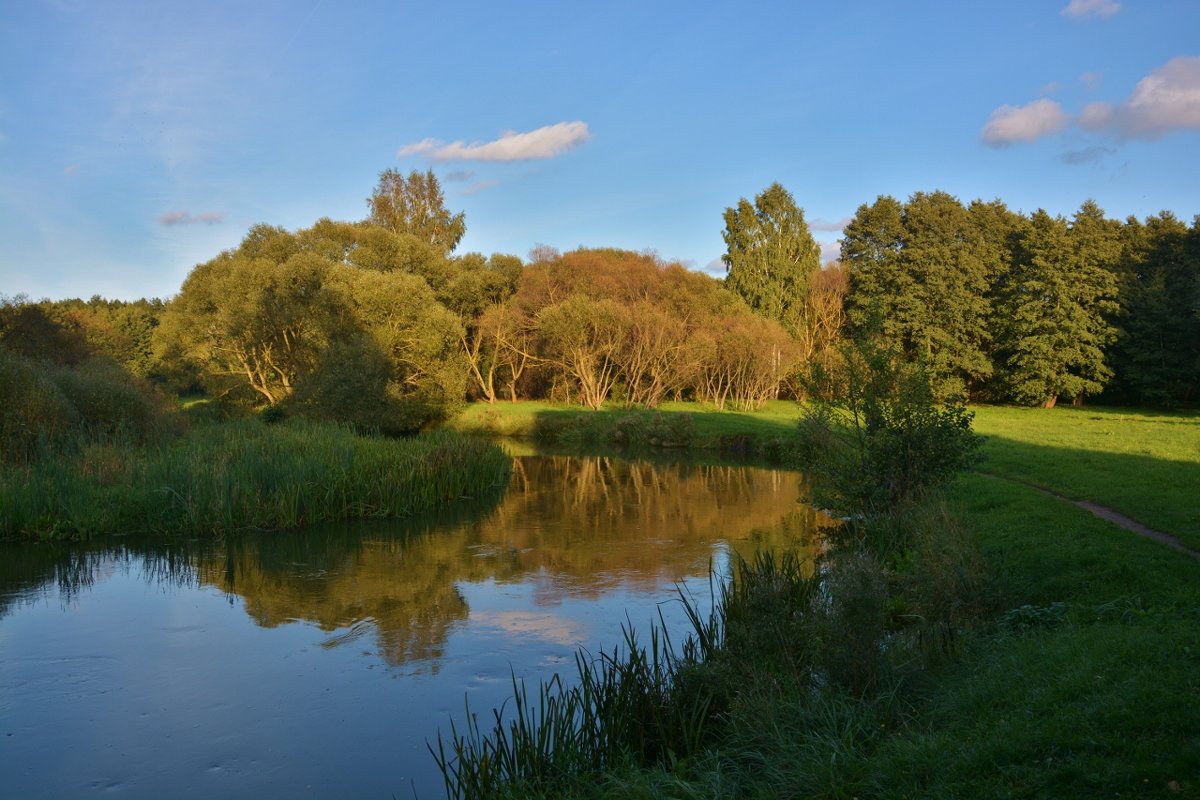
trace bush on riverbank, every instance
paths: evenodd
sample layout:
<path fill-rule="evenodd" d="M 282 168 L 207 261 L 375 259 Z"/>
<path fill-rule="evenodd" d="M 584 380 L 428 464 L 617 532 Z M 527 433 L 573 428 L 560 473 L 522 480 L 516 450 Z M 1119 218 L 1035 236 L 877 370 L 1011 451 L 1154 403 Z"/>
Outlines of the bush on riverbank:
<path fill-rule="evenodd" d="M 488 491 L 508 480 L 511 461 L 495 444 L 451 432 L 437 432 L 406 440 L 360 437 L 345 425 L 297 420 L 275 425 L 247 419 L 216 425 L 203 426 L 174 441 L 142 448 L 119 442 L 89 441 L 75 454 L 50 457 L 24 467 L 11 467 L 0 470 L 0 538 L 86 537 L 102 533 L 141 531 L 194 535 L 227 532 L 244 528 L 280 529 L 354 517 L 407 515 Z"/>
<path fill-rule="evenodd" d="M 115 363 L 101 358 L 89 359 L 70 366 L 38 362 L 0 346 L 0 464 L 25 464 L 58 454 L 76 453 L 89 442 L 119 440 L 138 444 L 160 439 L 178 433 L 179 421 L 167 408 L 166 403 L 146 381 L 135 377 Z"/>

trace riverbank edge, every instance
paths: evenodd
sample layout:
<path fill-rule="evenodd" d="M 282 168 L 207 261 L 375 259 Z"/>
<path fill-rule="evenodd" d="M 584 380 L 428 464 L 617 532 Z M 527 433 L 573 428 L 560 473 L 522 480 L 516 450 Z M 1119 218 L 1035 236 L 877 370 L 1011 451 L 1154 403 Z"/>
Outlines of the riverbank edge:
<path fill-rule="evenodd" d="M 702 758 L 676 769 L 628 767 L 555 786 L 545 796 L 610 797 L 709 796 L 790 794 L 814 797 L 1036 797 L 1187 796 L 1200 789 L 1200 687 L 1195 678 L 1200 657 L 1200 570 L 1194 562 L 1152 541 L 1146 541 L 1033 488 L 966 474 L 947 492 L 947 501 L 978 547 L 987 567 L 989 611 L 966 628 L 956 654 L 903 686 L 905 712 L 895 715 L 895 695 L 850 697 L 829 725 L 796 726 L 770 714 L 757 721 L 766 732 L 753 752 L 714 748 Z M 829 769 L 813 771 L 814 754 L 827 758 Z"/>
<path fill-rule="evenodd" d="M 497 444 L 483 437 L 442 430 L 404 439 L 360 435 L 347 425 L 297 420 L 269 424 L 258 417 L 200 425 L 180 437 L 152 446 L 117 441 L 88 441 L 69 451 L 51 453 L 29 465 L 5 465 L 0 471 L 0 541 L 84 539 L 116 533 L 145 533 L 172 536 L 220 535 L 247 529 L 286 530 L 345 519 L 402 517 L 498 491 L 511 475 L 511 459 Z"/>

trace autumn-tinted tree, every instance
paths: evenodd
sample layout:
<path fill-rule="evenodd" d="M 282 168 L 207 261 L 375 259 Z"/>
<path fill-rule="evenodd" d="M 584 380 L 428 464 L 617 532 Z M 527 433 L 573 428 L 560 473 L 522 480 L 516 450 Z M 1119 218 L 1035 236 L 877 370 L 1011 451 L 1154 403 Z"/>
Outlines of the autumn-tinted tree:
<path fill-rule="evenodd" d="M 393 168 L 380 172 L 379 183 L 368 200 L 371 222 L 394 232 L 409 234 L 446 255 L 455 249 L 465 232 L 465 218 L 463 213 L 453 214 L 445 207 L 443 192 L 437 179 L 431 170 L 422 173 L 414 170 L 406 176 Z"/>
<path fill-rule="evenodd" d="M 627 340 L 629 321 L 626 307 L 611 299 L 596 300 L 581 294 L 574 294 L 562 302 L 543 309 L 539 316 L 539 331 L 543 342 L 542 349 L 547 363 L 557 368 L 573 387 L 571 393 L 585 406 L 597 410 L 606 401 L 620 377 L 619 352 Z"/>
<path fill-rule="evenodd" d="M 743 197 L 735 207 L 725 209 L 723 236 L 727 250 L 722 259 L 728 271 L 726 286 L 745 300 L 752 310 L 794 332 L 800 329 L 808 301 L 812 276 L 820 267 L 820 251 L 811 234 L 802 209 L 797 206 L 791 194 L 776 182 L 754 197 L 753 204 Z"/>

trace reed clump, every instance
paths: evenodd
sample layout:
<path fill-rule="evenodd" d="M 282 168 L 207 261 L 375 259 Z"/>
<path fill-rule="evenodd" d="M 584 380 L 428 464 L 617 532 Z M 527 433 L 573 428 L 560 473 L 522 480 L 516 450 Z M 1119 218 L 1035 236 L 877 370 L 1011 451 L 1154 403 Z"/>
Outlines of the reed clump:
<path fill-rule="evenodd" d="M 91 435 L 74 447 L 63 447 L 27 465 L 11 465 L 0 471 L 0 538 L 81 538 L 114 531 L 203 535 L 246 529 L 282 529 L 350 518 L 405 516 L 486 492 L 507 482 L 512 462 L 497 446 L 478 438 L 442 431 L 407 439 L 358 436 L 348 425 L 297 420 L 270 426 L 255 418 L 199 427 L 173 440 L 140 446 L 116 432 L 108 436 Z"/>

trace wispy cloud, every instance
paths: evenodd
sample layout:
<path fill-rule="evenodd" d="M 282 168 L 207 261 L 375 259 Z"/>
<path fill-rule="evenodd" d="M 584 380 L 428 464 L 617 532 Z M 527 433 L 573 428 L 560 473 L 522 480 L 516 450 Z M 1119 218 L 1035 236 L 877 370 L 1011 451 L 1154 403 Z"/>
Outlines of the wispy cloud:
<path fill-rule="evenodd" d="M 584 143 L 591 135 L 585 122 L 573 121 L 546 126 L 527 132 L 508 131 L 493 141 L 467 143 L 462 140 L 446 143 L 430 138 L 401 147 L 397 156 L 425 155 L 437 161 L 471 160 L 478 161 L 517 161 L 553 158 Z"/>
<path fill-rule="evenodd" d="M 1080 75 L 1080 80 L 1084 85 L 1086 89 L 1091 90 L 1095 89 L 1099 84 L 1103 74 L 1099 72 L 1086 72 Z"/>
<path fill-rule="evenodd" d="M 809 225 L 812 230 L 828 232 L 840 232 L 852 221 L 852 217 L 845 217 L 836 221 L 828 221 L 818 218 L 813 220 Z"/>
<path fill-rule="evenodd" d="M 1121 4 L 1112 0 L 1071 0 L 1060 12 L 1062 16 L 1078 20 L 1100 17 L 1102 18 L 1112 16 L 1120 10 Z"/>
<path fill-rule="evenodd" d="M 78 173 L 81 168 L 80 164 L 74 163 L 76 164 L 71 164 L 63 168 L 62 174 L 72 176 Z"/>
<path fill-rule="evenodd" d="M 1096 162 L 1115 152 L 1114 148 L 1099 146 L 1094 146 L 1077 150 L 1065 152 L 1059 155 L 1059 160 L 1070 165 L 1081 165 Z"/>
<path fill-rule="evenodd" d="M 1086 129 L 1098 132 L 1113 132 L 1123 139 L 1134 138 L 1152 140 L 1176 130 L 1200 129 L 1200 56 L 1181 56 L 1173 59 L 1141 80 L 1127 99 L 1120 104 L 1094 103 L 1087 105 L 1080 114 L 1078 123 Z"/>
<path fill-rule="evenodd" d="M 212 225 L 220 223 L 224 220 L 225 214 L 219 211 L 204 212 L 197 214 L 182 210 L 163 213 L 159 218 L 159 223 L 167 227 L 198 224 Z"/>
<path fill-rule="evenodd" d="M 448 183 L 459 183 L 466 182 L 472 179 L 475 173 L 471 170 L 453 170 L 443 175 L 443 180 Z"/>
<path fill-rule="evenodd" d="M 466 187 L 460 191 L 460 195 L 473 195 L 486 190 L 500 185 L 500 180 L 485 180 L 478 181 Z"/>
<path fill-rule="evenodd" d="M 1003 105 L 993 111 L 982 131 L 983 141 L 990 146 L 1002 147 L 1018 142 L 1029 142 L 1064 130 L 1070 122 L 1070 117 L 1055 100 L 1040 99 L 1019 107 Z"/>

